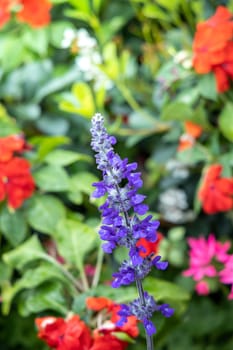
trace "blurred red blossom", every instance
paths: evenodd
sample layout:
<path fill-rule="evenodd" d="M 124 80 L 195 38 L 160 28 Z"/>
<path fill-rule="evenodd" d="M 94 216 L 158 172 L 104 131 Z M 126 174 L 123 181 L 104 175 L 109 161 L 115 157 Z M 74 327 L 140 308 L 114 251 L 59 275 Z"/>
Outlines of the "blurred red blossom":
<path fill-rule="evenodd" d="M 120 306 L 109 299 L 104 297 L 88 297 L 86 301 L 87 308 L 96 312 L 100 315 L 97 318 L 97 327 L 92 333 L 88 326 L 82 321 L 78 315 L 73 315 L 66 318 L 47 316 L 49 317 L 36 318 L 35 322 L 38 329 L 38 337 L 46 342 L 49 347 L 58 350 L 124 350 L 128 346 L 128 342 L 122 340 L 117 337 L 118 332 L 122 333 L 123 332 L 132 337 L 136 337 L 138 334 L 137 321 L 134 316 L 130 317 L 127 323 L 122 327 L 116 327 L 115 323 L 119 317 L 117 314 Z"/>
<path fill-rule="evenodd" d="M 23 203 L 25 199 L 29 198 L 34 192 L 35 186 L 34 180 L 31 174 L 30 167 L 30 163 L 25 159 L 17 157 L 13 157 L 7 162 L 0 162 L 0 201 L 7 199 L 8 205 L 10 208 L 15 209 L 19 208 Z"/>
<path fill-rule="evenodd" d="M 223 92 L 229 89 L 229 80 L 233 78 L 233 19 L 232 14 L 225 6 L 219 6 L 214 15 L 207 20 L 198 24 L 193 43 L 193 65 L 197 73 L 204 74 L 212 71 L 215 75 L 217 85 L 217 89 L 219 92 Z"/>
<path fill-rule="evenodd" d="M 203 210 L 208 214 L 214 214 L 220 212 L 227 211 L 233 208 L 233 178 L 225 178 L 221 177 L 222 167 L 220 164 L 213 164 L 206 169 L 202 183 L 198 192 L 198 197 L 202 204 Z"/>
<path fill-rule="evenodd" d="M 140 238 L 137 242 L 137 247 L 142 247 L 143 250 L 140 250 L 139 255 L 144 258 L 152 254 L 157 254 L 159 247 L 159 245 L 162 239 L 163 239 L 163 235 L 159 232 L 157 232 L 157 240 L 154 242 L 150 242 L 144 238 Z"/>
<path fill-rule="evenodd" d="M 196 139 L 200 137 L 202 133 L 203 130 L 201 126 L 197 124 L 190 121 L 185 121 L 184 124 L 185 133 L 181 135 L 179 142 L 178 149 L 178 151 L 183 151 L 183 150 L 191 148 L 195 143 Z"/>
<path fill-rule="evenodd" d="M 10 8 L 12 1 L 10 0 L 1 0 L 0 9 L 0 27 L 4 26 L 10 19 Z"/>
<path fill-rule="evenodd" d="M 0 162 L 9 161 L 13 156 L 15 152 L 20 153 L 26 150 L 30 147 L 25 141 L 24 137 L 21 135 L 15 134 L 13 135 L 12 135 L 0 138 Z"/>
<path fill-rule="evenodd" d="M 49 0 L 39 0 L 41 1 L 35 0 L 1 0 L 0 11 L 0 27 L 4 26 L 10 19 L 12 10 L 16 13 L 16 17 L 19 21 L 24 22 L 35 28 L 39 28 L 44 26 L 50 23 L 50 10 L 52 6 Z"/>
<path fill-rule="evenodd" d="M 92 343 L 91 334 L 89 329 L 84 322 L 80 319 L 78 315 L 74 315 L 66 319 L 53 317 L 46 317 L 38 318 L 35 320 L 38 330 L 38 337 L 46 342 L 52 349 L 61 350 L 86 350 L 90 349 Z"/>
<path fill-rule="evenodd" d="M 22 6 L 21 10 L 17 13 L 17 17 L 20 21 L 28 23 L 31 27 L 33 27 L 37 28 L 42 27 L 50 23 L 50 14 L 51 4 L 49 0 L 20 0 L 20 2 Z"/>

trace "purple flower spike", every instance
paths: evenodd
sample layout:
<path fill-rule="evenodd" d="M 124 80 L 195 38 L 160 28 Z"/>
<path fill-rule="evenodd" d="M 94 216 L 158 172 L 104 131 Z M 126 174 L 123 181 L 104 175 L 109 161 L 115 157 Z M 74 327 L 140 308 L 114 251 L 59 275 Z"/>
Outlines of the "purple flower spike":
<path fill-rule="evenodd" d="M 141 173 L 137 171 L 137 163 L 128 163 L 128 158 L 122 159 L 114 151 L 113 145 L 117 143 L 115 137 L 108 135 L 107 131 L 104 126 L 104 119 L 98 112 L 92 119 L 92 126 L 91 130 L 92 138 L 91 145 L 96 154 L 95 156 L 98 169 L 102 171 L 102 180 L 92 185 L 96 187 L 93 196 L 97 198 L 106 196 L 105 202 L 99 208 L 102 214 L 102 225 L 99 231 L 100 238 L 105 242 L 102 247 L 105 253 L 111 254 L 118 246 L 125 246 L 128 250 L 128 260 L 123 261 L 118 271 L 113 274 L 113 278 L 112 287 L 116 288 L 136 282 L 139 298 L 134 300 L 126 306 L 124 303 L 119 311 L 120 318 L 116 325 L 121 326 L 127 321 L 128 316 L 134 315 L 143 323 L 147 336 L 151 337 L 157 330 L 151 320 L 152 316 L 155 311 L 159 311 L 166 317 L 170 317 L 173 313 L 173 309 L 167 304 L 158 305 L 152 296 L 143 290 L 142 281 L 149 273 L 153 266 L 160 270 L 166 270 L 168 263 L 159 260 L 162 258 L 158 256 L 141 257 L 144 248 L 137 245 L 138 241 L 143 238 L 150 242 L 156 242 L 157 238 L 156 232 L 159 226 L 159 221 L 153 220 L 152 215 L 148 215 L 142 218 L 148 211 L 148 207 L 144 202 L 146 197 L 137 191 L 144 185 L 141 177 Z"/>

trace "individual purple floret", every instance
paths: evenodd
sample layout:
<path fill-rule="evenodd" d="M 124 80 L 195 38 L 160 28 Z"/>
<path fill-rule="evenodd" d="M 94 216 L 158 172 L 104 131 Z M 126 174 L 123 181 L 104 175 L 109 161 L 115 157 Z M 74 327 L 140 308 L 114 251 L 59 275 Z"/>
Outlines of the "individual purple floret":
<path fill-rule="evenodd" d="M 144 297 L 145 303 L 143 304 L 140 297 L 127 305 L 123 304 L 120 311 L 118 313 L 121 317 L 117 323 L 118 326 L 122 326 L 126 322 L 128 317 L 131 315 L 137 316 L 135 317 L 142 322 L 147 332 L 151 336 L 156 332 L 156 328 L 150 320 L 152 316 L 155 311 L 159 311 L 166 317 L 171 317 L 174 311 L 168 304 L 157 305 L 153 297 L 146 292 L 144 292 Z"/>
<path fill-rule="evenodd" d="M 155 242 L 157 239 L 156 231 L 159 226 L 159 222 L 153 219 L 152 215 L 146 215 L 148 208 L 144 201 L 146 197 L 138 192 L 143 184 L 140 172 L 137 172 L 137 163 L 129 163 L 127 158 L 122 160 L 119 155 L 114 152 L 113 146 L 116 142 L 116 139 L 108 134 L 104 126 L 104 119 L 100 114 L 96 114 L 92 119 L 92 126 L 91 130 L 92 138 L 91 145 L 96 154 L 95 156 L 98 169 L 102 171 L 102 180 L 92 185 L 96 188 L 92 196 L 97 198 L 105 196 L 105 202 L 99 208 L 102 214 L 102 225 L 99 231 L 100 238 L 104 241 L 103 250 L 107 253 L 112 253 L 114 249 L 120 246 L 125 246 L 128 250 L 128 260 L 123 261 L 118 272 L 113 274 L 114 279 L 111 285 L 115 288 L 135 282 L 140 297 L 127 305 L 123 305 L 119 313 L 121 317 L 120 322 L 122 325 L 126 321 L 128 316 L 135 315 L 143 324 L 146 329 L 148 349 L 153 349 L 151 336 L 156 331 L 151 319 L 153 312 L 159 311 L 166 317 L 170 317 L 173 311 L 168 304 L 158 305 L 152 296 L 143 290 L 142 281 L 149 273 L 153 266 L 160 270 L 166 270 L 168 263 L 160 260 L 161 256 L 154 256 L 142 257 L 140 253 L 144 252 L 144 248 L 137 245 L 140 238 L 143 238 L 150 242 Z"/>

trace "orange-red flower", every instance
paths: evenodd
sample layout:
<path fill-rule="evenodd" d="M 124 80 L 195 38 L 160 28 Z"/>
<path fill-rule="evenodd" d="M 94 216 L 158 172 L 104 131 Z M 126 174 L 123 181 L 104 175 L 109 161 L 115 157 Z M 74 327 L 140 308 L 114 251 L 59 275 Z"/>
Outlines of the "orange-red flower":
<path fill-rule="evenodd" d="M 1 0 L 0 11 L 0 27 L 4 26 L 6 22 L 7 23 L 9 21 L 10 17 L 10 10 L 11 0 Z"/>
<path fill-rule="evenodd" d="M 116 322 L 120 319 L 120 315 L 119 317 L 118 312 L 120 309 L 120 305 L 114 302 L 110 299 L 103 297 L 90 297 L 86 298 L 86 304 L 88 309 L 95 311 L 100 311 L 105 309 L 109 315 L 111 319 L 101 325 L 98 331 L 101 332 L 122 332 L 126 333 L 130 336 L 133 337 L 137 337 L 139 333 L 137 325 L 138 322 L 135 316 L 132 316 L 128 317 L 127 321 L 123 326 L 119 327 L 116 326 Z"/>
<path fill-rule="evenodd" d="M 152 254 L 156 254 L 158 251 L 159 246 L 160 242 L 163 238 L 163 235 L 159 232 L 157 232 L 157 238 L 156 242 L 150 242 L 148 241 L 144 238 L 140 238 L 137 243 L 137 247 L 143 247 L 144 251 L 140 251 L 140 256 L 144 258 Z"/>
<path fill-rule="evenodd" d="M 50 23 L 50 10 L 52 5 L 49 0 L 1 0 L 0 9 L 0 27 L 4 26 L 11 18 L 11 11 L 15 5 L 19 5 L 19 9 L 16 13 L 16 16 L 19 21 L 28 23 L 32 27 L 37 28 L 42 27 Z"/>
<path fill-rule="evenodd" d="M 39 331 L 38 333 L 38 337 L 43 340 L 52 348 L 58 350 L 90 350 L 92 343 L 91 332 L 84 322 L 80 319 L 78 315 L 74 315 L 65 320 L 63 318 L 49 317 L 37 318 L 35 321 Z"/>
<path fill-rule="evenodd" d="M 20 0 L 21 6 L 22 4 L 22 9 L 17 13 L 17 17 L 20 21 L 28 23 L 31 26 L 36 28 L 45 26 L 45 25 L 49 24 L 50 20 L 50 14 L 51 4 L 49 0 Z"/>
<path fill-rule="evenodd" d="M 183 150 L 191 148 L 195 143 L 196 139 L 200 137 L 202 133 L 203 130 L 201 126 L 197 124 L 190 121 L 185 121 L 184 124 L 185 133 L 181 135 L 179 142 L 178 149 L 178 151 L 183 151 Z"/>
<path fill-rule="evenodd" d="M 9 207 L 15 209 L 19 208 L 21 206 L 25 199 L 29 198 L 33 193 L 35 188 L 35 184 L 32 176 L 30 170 L 30 166 L 29 162 L 25 159 L 17 157 L 15 157 L 6 162 L 0 162 L 0 201 L 4 200 L 6 197 Z"/>
<path fill-rule="evenodd" d="M 94 332 L 94 341 L 92 347 L 91 346 L 90 350 L 124 350 L 128 345 L 128 343 L 123 341 L 112 335 L 110 334 L 112 333 L 106 333 Z"/>
<path fill-rule="evenodd" d="M 233 208 L 233 178 L 225 178 L 221 177 L 222 166 L 218 164 L 214 164 L 207 169 L 203 179 L 202 183 L 198 192 L 198 197 L 202 204 L 203 210 L 208 214 L 214 214 L 220 212 L 227 211 Z"/>
<path fill-rule="evenodd" d="M 197 73 L 204 74 L 213 71 L 215 75 L 217 84 L 217 89 L 219 92 L 223 92 L 229 89 L 229 78 L 233 78 L 232 70 L 233 58 L 233 47 L 232 43 L 233 35 L 233 18 L 231 12 L 223 6 L 219 6 L 213 16 L 204 22 L 198 24 L 193 43 L 193 65 Z"/>
<path fill-rule="evenodd" d="M 20 135 L 11 135 L 9 136 L 0 138 L 0 162 L 4 162 L 10 160 L 15 152 L 17 152 L 19 153 L 25 150 L 26 144 L 24 138 Z"/>
<path fill-rule="evenodd" d="M 104 309 L 111 310 L 114 304 L 115 303 L 111 300 L 107 298 L 103 297 L 87 297 L 86 300 L 86 305 L 88 309 L 95 311 L 100 311 Z"/>

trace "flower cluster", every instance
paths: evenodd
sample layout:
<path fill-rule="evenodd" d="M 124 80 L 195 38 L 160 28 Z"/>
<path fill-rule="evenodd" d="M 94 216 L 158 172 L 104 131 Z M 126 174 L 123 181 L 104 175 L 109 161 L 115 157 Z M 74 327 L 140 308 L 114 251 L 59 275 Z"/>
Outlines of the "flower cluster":
<path fill-rule="evenodd" d="M 50 14 L 51 4 L 49 0 L 39 0 L 41 1 L 35 0 L 1 0 L 0 17 L 0 27 L 4 26 L 10 19 L 12 13 L 16 13 L 16 18 L 21 22 L 27 23 L 32 27 L 37 28 L 42 27 L 50 23 Z"/>
<path fill-rule="evenodd" d="M 203 180 L 198 192 L 198 197 L 202 204 L 204 211 L 208 214 L 214 214 L 219 212 L 230 211 L 233 207 L 233 178 L 227 178 L 221 177 L 222 167 L 220 164 L 213 164 L 206 169 Z"/>
<path fill-rule="evenodd" d="M 102 240 L 107 242 L 103 244 L 103 248 L 106 253 L 111 253 L 117 246 L 124 246 L 128 248 L 129 255 L 129 259 L 124 261 L 121 265 L 118 272 L 113 274 L 114 279 L 112 283 L 112 287 L 118 287 L 136 282 L 139 292 L 140 298 L 128 305 L 122 306 L 122 311 L 118 314 L 122 315 L 121 322 L 126 321 L 126 314 L 121 314 L 127 309 L 127 316 L 134 315 L 144 324 L 147 334 L 151 335 L 156 331 L 150 320 L 153 311 L 159 310 L 153 298 L 143 291 L 141 281 L 150 271 L 153 266 L 162 270 L 166 269 L 168 263 L 160 261 L 161 257 L 153 254 L 144 257 L 142 253 L 145 253 L 145 247 L 138 242 L 142 239 L 152 243 L 157 241 L 156 231 L 159 225 L 159 221 L 153 220 L 152 215 L 145 215 L 148 209 L 147 205 L 143 203 L 145 196 L 137 192 L 143 185 L 140 172 L 136 171 L 137 167 L 137 163 L 128 163 L 127 159 L 122 159 L 114 151 L 113 146 L 116 142 L 116 139 L 108 134 L 104 126 L 104 119 L 100 114 L 96 114 L 92 120 L 92 129 L 91 127 L 92 139 L 91 145 L 96 154 L 97 168 L 102 171 L 103 175 L 102 181 L 93 184 L 96 188 L 93 194 L 94 197 L 101 197 L 107 195 L 104 203 L 100 208 L 103 220 L 99 233 Z"/>
<path fill-rule="evenodd" d="M 183 151 L 183 150 L 191 148 L 195 143 L 196 139 L 200 137 L 202 133 L 203 130 L 201 126 L 197 124 L 190 121 L 185 121 L 187 122 L 184 122 L 185 133 L 181 135 L 179 142 L 178 149 L 178 151 Z"/>
<path fill-rule="evenodd" d="M 98 323 L 97 328 L 92 332 L 85 322 L 81 320 L 78 315 L 73 315 L 69 316 L 65 319 L 60 317 L 46 317 L 38 318 L 35 320 L 38 330 L 38 337 L 46 342 L 49 347 L 53 349 L 60 350 L 123 350 L 127 348 L 128 342 L 119 338 L 118 334 L 125 335 L 125 339 L 135 338 L 139 334 L 137 326 L 137 321 L 135 317 L 131 316 L 123 327 L 119 327 L 114 324 L 119 317 L 117 314 L 120 306 L 109 299 L 102 297 L 90 297 L 86 299 L 86 307 L 94 312 Z"/>
<path fill-rule="evenodd" d="M 0 201 L 3 201 L 6 197 L 8 205 L 11 209 L 17 209 L 23 204 L 24 200 L 28 198 L 33 194 L 35 187 L 34 181 L 30 171 L 30 166 L 29 162 L 25 159 L 21 157 L 15 155 L 15 153 L 19 154 L 26 150 L 28 147 L 23 138 L 19 135 L 11 135 L 0 139 Z"/>
<path fill-rule="evenodd" d="M 215 76 L 217 85 L 217 90 L 220 92 L 228 91 L 230 82 L 233 78 L 233 23 L 232 14 L 228 9 L 223 6 L 219 6 L 217 9 L 215 14 L 207 20 L 198 24 L 196 33 L 194 38 L 193 47 L 194 54 L 193 61 L 193 65 L 197 73 L 204 74 L 209 72 L 213 72 Z"/>
<path fill-rule="evenodd" d="M 208 295 L 210 291 L 215 285 L 214 280 L 215 282 L 219 281 L 225 284 L 232 284 L 231 291 L 228 298 L 233 300 L 233 255 L 228 254 L 228 249 L 229 251 L 231 245 L 229 241 L 224 242 L 224 243 L 217 241 L 214 235 L 210 234 L 206 240 L 204 237 L 194 238 L 188 238 L 188 243 L 190 248 L 189 255 L 189 263 L 190 267 L 182 273 L 187 277 L 192 277 L 196 284 L 195 288 L 198 294 L 203 295 Z"/>

